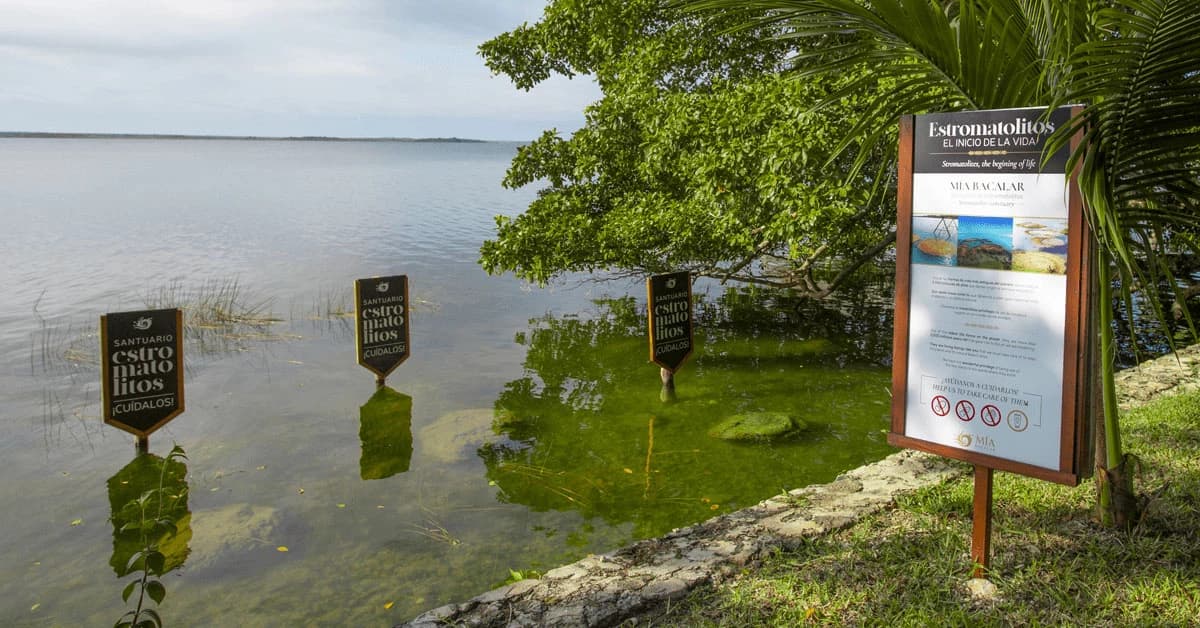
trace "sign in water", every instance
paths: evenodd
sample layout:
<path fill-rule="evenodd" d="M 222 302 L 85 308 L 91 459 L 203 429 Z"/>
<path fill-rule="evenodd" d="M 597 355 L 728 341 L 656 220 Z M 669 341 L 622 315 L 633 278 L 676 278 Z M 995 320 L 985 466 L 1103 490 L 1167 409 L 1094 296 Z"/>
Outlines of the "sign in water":
<path fill-rule="evenodd" d="M 100 319 L 103 413 L 105 423 L 134 434 L 142 440 L 184 410 L 182 311 L 178 309 L 163 309 L 105 314 Z"/>
<path fill-rule="evenodd" d="M 693 351 L 692 300 L 690 276 L 688 271 L 652 276 L 647 280 L 650 341 L 650 360 L 670 372 L 676 371 Z"/>
<path fill-rule="evenodd" d="M 355 283 L 356 325 L 356 340 L 358 363 L 375 373 L 380 381 L 410 356 L 410 346 L 408 296 L 408 282 L 406 274 L 395 276 L 359 279 Z"/>

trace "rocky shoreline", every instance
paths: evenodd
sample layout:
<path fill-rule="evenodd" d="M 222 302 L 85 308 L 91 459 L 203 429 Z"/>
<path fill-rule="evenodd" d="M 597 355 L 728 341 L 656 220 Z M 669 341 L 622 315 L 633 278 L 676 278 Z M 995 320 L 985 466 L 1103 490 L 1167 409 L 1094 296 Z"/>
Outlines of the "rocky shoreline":
<path fill-rule="evenodd" d="M 831 483 L 802 488 L 768 499 L 760 504 L 600 555 L 594 555 L 550 571 L 541 578 L 524 580 L 499 588 L 466 601 L 433 609 L 399 626 L 418 628 L 452 625 L 488 627 L 565 626 L 611 626 L 652 614 L 659 608 L 686 595 L 699 586 L 715 584 L 774 551 L 794 547 L 805 539 L 853 525 L 861 517 L 889 507 L 898 495 L 965 475 L 970 470 L 967 465 L 908 449 L 846 473 Z M 1117 382 L 1122 408 L 1136 406 L 1156 397 L 1200 388 L 1200 346 L 1192 346 L 1118 373 Z"/>

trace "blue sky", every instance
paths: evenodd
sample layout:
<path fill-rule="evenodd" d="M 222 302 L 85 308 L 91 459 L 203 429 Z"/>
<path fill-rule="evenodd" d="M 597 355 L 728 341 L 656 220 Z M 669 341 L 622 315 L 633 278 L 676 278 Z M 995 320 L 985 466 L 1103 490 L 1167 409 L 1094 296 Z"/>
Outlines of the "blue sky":
<path fill-rule="evenodd" d="M 492 77 L 475 50 L 480 42 L 541 15 L 543 0 L 1 0 L 0 13 L 0 131 L 226 134 L 240 135 L 447 136 L 526 141 L 553 127 L 568 133 L 583 124 L 582 107 L 599 97 L 599 89 L 586 77 L 551 80 L 528 93 L 515 89 L 505 77 Z"/>

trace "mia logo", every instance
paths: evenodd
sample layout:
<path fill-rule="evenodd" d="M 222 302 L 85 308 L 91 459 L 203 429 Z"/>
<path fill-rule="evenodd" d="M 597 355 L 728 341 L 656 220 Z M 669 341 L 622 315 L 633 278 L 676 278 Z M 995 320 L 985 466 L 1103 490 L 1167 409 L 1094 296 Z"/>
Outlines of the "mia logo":
<path fill-rule="evenodd" d="M 390 286 L 389 282 L 382 282 L 376 286 L 377 292 L 384 293 L 388 291 Z"/>
<path fill-rule="evenodd" d="M 971 445 L 973 440 L 971 435 L 967 433 L 963 432 L 958 435 L 957 440 L 959 445 L 964 448 L 969 448 Z"/>
<path fill-rule="evenodd" d="M 672 278 L 673 279 L 668 279 L 665 284 L 668 289 L 674 289 L 676 285 L 677 284 L 676 279 Z"/>
<path fill-rule="evenodd" d="M 139 318 L 134 321 L 133 326 L 136 330 L 143 331 L 148 330 L 152 324 L 152 318 L 148 316 L 144 316 Z"/>

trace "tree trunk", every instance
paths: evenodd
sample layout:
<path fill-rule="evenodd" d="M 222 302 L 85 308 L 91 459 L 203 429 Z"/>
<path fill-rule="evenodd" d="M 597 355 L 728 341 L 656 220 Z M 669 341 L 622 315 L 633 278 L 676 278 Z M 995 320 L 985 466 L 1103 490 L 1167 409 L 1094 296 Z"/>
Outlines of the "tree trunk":
<path fill-rule="evenodd" d="M 1130 529 L 1140 519 L 1139 502 L 1133 490 L 1133 468 L 1137 459 L 1122 452 L 1118 404 L 1115 385 L 1116 349 L 1113 326 L 1113 309 L 1111 275 L 1111 261 L 1107 252 L 1100 248 L 1096 266 L 1099 298 L 1098 303 L 1103 421 L 1097 421 L 1096 479 L 1098 494 L 1098 514 L 1102 525 Z"/>

